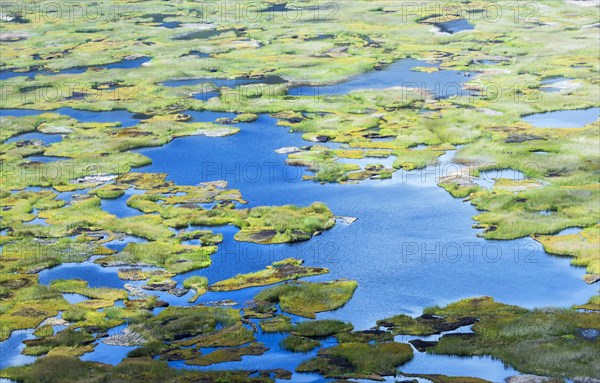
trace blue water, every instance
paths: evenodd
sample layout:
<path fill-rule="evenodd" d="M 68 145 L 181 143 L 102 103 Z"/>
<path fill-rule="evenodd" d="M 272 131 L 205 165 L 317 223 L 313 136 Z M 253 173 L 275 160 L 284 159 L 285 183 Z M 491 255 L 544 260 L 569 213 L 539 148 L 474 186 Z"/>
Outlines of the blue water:
<path fill-rule="evenodd" d="M 125 281 L 119 279 L 117 275 L 118 268 L 104 268 L 99 265 L 89 262 L 83 263 L 65 263 L 59 266 L 41 271 L 39 274 L 39 284 L 48 285 L 51 281 L 62 279 L 80 279 L 88 281 L 90 287 L 100 287 L 123 288 Z"/>
<path fill-rule="evenodd" d="M 0 370 L 12 366 L 18 366 L 33 363 L 36 358 L 32 356 L 22 355 L 21 353 L 25 346 L 23 341 L 35 338 L 33 334 L 33 330 L 18 330 L 13 332 L 7 340 L 0 342 Z"/>
<path fill-rule="evenodd" d="M 37 162 L 44 163 L 54 162 L 67 159 L 66 157 L 51 156 L 37 155 L 35 156 L 30 156 L 26 157 L 26 160 L 33 162 Z"/>
<path fill-rule="evenodd" d="M 181 22 L 176 21 L 172 21 L 170 22 L 163 22 L 158 26 L 164 28 L 171 29 L 178 28 L 181 24 Z"/>
<path fill-rule="evenodd" d="M 488 189 L 492 189 L 498 179 L 507 179 L 512 181 L 519 182 L 524 181 L 526 178 L 525 174 L 519 171 L 512 169 L 500 169 L 494 170 L 481 171 L 478 177 L 474 178 L 472 181 L 480 186 Z"/>
<path fill-rule="evenodd" d="M 114 215 L 118 218 L 123 218 L 141 215 L 144 213 L 127 205 L 126 202 L 132 195 L 141 194 L 145 192 L 142 190 L 137 190 L 133 188 L 129 188 L 122 196 L 112 199 L 101 199 L 101 206 L 102 210 Z"/>
<path fill-rule="evenodd" d="M 574 110 L 568 110 L 558 111 L 528 115 L 523 117 L 523 121 L 524 121 L 538 128 L 580 128 L 597 121 L 600 117 L 600 108 L 595 108 Z"/>
<path fill-rule="evenodd" d="M 0 116 L 12 116 L 16 117 L 35 116 L 47 113 L 55 113 L 68 116 L 82 122 L 92 122 L 107 123 L 120 122 L 120 127 L 130 127 L 139 124 L 142 119 L 147 118 L 146 116 L 130 112 L 126 110 L 98 111 L 94 111 L 75 109 L 67 107 L 52 110 L 18 109 L 0 109 Z M 15 136 L 7 141 L 8 142 L 15 139 Z M 22 137 L 22 135 L 17 137 Z"/>
<path fill-rule="evenodd" d="M 135 59 L 129 60 L 122 60 L 118 62 L 112 63 L 104 66 L 100 66 L 100 67 L 104 67 L 107 69 L 130 69 L 137 68 L 141 67 L 144 63 L 151 61 L 151 57 L 140 57 Z"/>
<path fill-rule="evenodd" d="M 232 225 L 212 229 L 225 237 L 210 267 L 174 277 L 180 283 L 190 275 L 204 275 L 212 283 L 239 274 L 262 269 L 274 261 L 290 257 L 304 259 L 307 265 L 330 268 L 329 274 L 305 279 L 314 282 L 348 277 L 360 283 L 353 297 L 342 309 L 317 315 L 319 319 L 334 318 L 352 322 L 356 329 L 367 329 L 375 325 L 376 320 L 400 313 L 419 315 L 424 307 L 445 304 L 467 297 L 489 295 L 500 301 L 527 307 L 559 306 L 564 307 L 583 302 L 596 293 L 595 288 L 582 282 L 585 269 L 569 267 L 569 259 L 550 256 L 544 252 L 540 244 L 529 238 L 507 241 L 487 241 L 476 237 L 472 217 L 478 213 L 470 204 L 453 198 L 436 184 L 447 173 L 452 153 L 443 156 L 439 164 L 420 171 L 395 173 L 393 179 L 344 185 L 302 181 L 302 177 L 312 174 L 303 168 L 286 166 L 286 156 L 274 151 L 282 147 L 310 145 L 297 134 L 288 133 L 288 128 L 277 126 L 274 118 L 262 114 L 256 122 L 235 125 L 241 129 L 237 135 L 220 138 L 197 136 L 179 138 L 162 147 L 137 150 L 152 159 L 152 164 L 136 171 L 168 173 L 168 179 L 182 185 L 196 185 L 201 182 L 226 179 L 230 188 L 240 189 L 249 206 L 294 204 L 308 205 L 316 201 L 324 202 L 338 215 L 355 217 L 359 220 L 350 225 L 340 222 L 332 229 L 308 242 L 267 246 L 236 242 L 233 238 L 238 229 Z M 432 65 L 412 60 L 403 60 L 379 72 L 371 72 L 338 85 L 347 92 L 362 88 L 384 88 L 398 85 L 406 81 L 424 81 L 427 86 L 441 85 L 440 89 L 455 81 L 466 81 L 460 72 L 445 71 L 429 74 L 409 71 L 413 66 Z M 489 358 L 463 358 L 418 354 L 401 371 L 429 372 L 475 376 L 499 382 L 516 372 Z M 122 287 L 126 282 L 117 277 L 118 267 L 104 268 L 89 261 L 81 264 L 69 263 L 38 273 L 40 284 L 49 284 L 52 280 L 78 278 L 89 281 L 91 287 Z M 209 368 L 249 369 L 284 368 L 293 370 L 301 361 L 317 353 L 297 354 L 282 351 L 277 345 L 282 336 L 258 333 L 258 339 L 272 349 L 262 357 L 244 357 L 242 361 L 215 365 Z M 263 288 L 250 288 L 239 291 L 222 293 L 210 292 L 200 297 L 197 304 L 229 299 L 237 302 L 236 309 L 242 307 Z M 100 344 L 94 352 L 82 358 L 117 364 L 130 349 Z M 128 194 L 117 199 L 102 201 L 104 209 L 122 218 L 130 214 L 125 206 Z M 220 117 L 233 118 L 234 114 L 214 112 L 189 112 L 195 121 L 213 121 Z M 151 292 L 173 305 L 185 305 L 192 292 L 180 298 L 163 292 Z M 322 382 L 327 380 L 313 374 L 294 374 L 294 381 Z M 103 118 L 118 120 L 120 111 L 102 113 Z M 335 345 L 334 339 L 326 339 L 324 346 Z M 118 250 L 126 243 L 111 243 Z M 131 283 L 140 287 L 144 281 Z M 92 118 L 91 111 L 83 117 Z M 184 367 L 179 361 L 173 366 Z M 128 237 L 124 242 L 136 240 Z"/>
<path fill-rule="evenodd" d="M 463 18 L 464 19 L 457 19 L 457 20 L 440 23 L 435 24 L 442 32 L 452 34 L 467 30 L 473 30 L 475 27 L 471 24 L 470 24 L 468 20 Z"/>
<path fill-rule="evenodd" d="M 62 135 L 58 134 L 50 134 L 38 132 L 28 132 L 30 133 L 25 133 L 14 136 L 10 138 L 5 141 L 6 144 L 15 142 L 37 140 L 42 141 L 46 145 L 62 141 Z"/>
<path fill-rule="evenodd" d="M 24 72 L 10 71 L 0 71 L 0 80 L 7 80 L 11 78 L 25 76 L 32 79 L 39 75 L 51 76 L 67 74 L 78 74 L 85 73 L 90 68 L 120 69 L 131 69 L 141 67 L 142 64 L 151 60 L 151 57 L 144 57 L 131 60 L 121 60 L 121 61 L 105 65 L 86 67 L 78 67 L 63 69 L 58 71 L 40 70 L 33 70 Z"/>
<path fill-rule="evenodd" d="M 89 298 L 77 293 L 63 293 L 63 296 L 65 300 L 71 304 L 76 304 L 84 301 L 89 300 Z"/>
<path fill-rule="evenodd" d="M 272 118 L 262 115 L 257 122 L 243 125 L 239 134 L 225 138 L 189 137 L 177 139 L 161 148 L 143 149 L 139 151 L 152 159 L 153 164 L 138 170 L 149 172 L 168 172 L 170 179 L 179 184 L 194 185 L 200 182 L 227 179 L 231 188 L 240 189 L 249 206 L 294 204 L 307 205 L 315 201 L 325 202 L 337 215 L 359 217 L 358 221 L 351 225 L 341 224 L 308 242 L 286 245 L 261 246 L 233 241 L 236 228 L 228 227 L 217 230 L 224 234 L 224 241 L 213 258 L 213 267 L 191 273 L 207 276 L 211 283 L 234 275 L 259 270 L 276 260 L 292 256 L 305 259 L 307 264 L 331 268 L 329 275 L 310 278 L 310 280 L 325 280 L 344 277 L 358 280 L 359 286 L 354 297 L 344 308 L 332 313 L 324 313 L 319 316 L 348 319 L 358 328 L 370 328 L 377 319 L 402 312 L 419 315 L 423 307 L 447 303 L 469 296 L 490 295 L 501 301 L 529 307 L 548 306 L 566 306 L 587 300 L 596 290 L 581 281 L 584 270 L 568 266 L 569 260 L 546 255 L 538 243 L 529 238 L 512 241 L 487 241 L 476 237 L 471 217 L 478 212 L 469 204 L 453 198 L 436 185 L 435 174 L 444 175 L 441 166 L 410 174 L 397 172 L 392 180 L 364 182 L 356 185 L 325 185 L 301 181 L 302 175 L 310 174 L 306 170 L 285 165 L 285 156 L 273 152 L 277 147 L 307 144 L 296 134 L 288 134 L 286 128 L 275 126 Z M 199 301 L 225 299 L 243 302 L 253 297 L 248 290 L 231 293 L 208 293 Z M 182 163 L 190 163 L 194 166 L 178 166 Z M 550 288 L 554 292 L 551 298 L 547 293 Z"/>
<path fill-rule="evenodd" d="M 454 96 L 467 96 L 473 93 L 462 89 L 462 85 L 472 78 L 465 76 L 464 72 L 453 70 L 443 70 L 431 73 L 412 71 L 413 67 L 437 67 L 438 65 L 415 59 L 405 59 L 396 62 L 378 71 L 371 71 L 351 78 L 338 84 L 326 84 L 299 86 L 290 88 L 287 94 L 295 96 L 315 96 L 328 97 L 347 94 L 354 90 L 367 89 L 382 89 L 396 87 L 414 88 L 423 91 L 429 91 L 437 98 L 446 98 Z M 415 93 L 411 91 L 411 95 Z"/>
<path fill-rule="evenodd" d="M 105 344 L 101 339 L 95 342 L 95 347 L 92 352 L 82 355 L 80 359 L 86 361 L 90 360 L 95 361 L 102 360 L 102 363 L 115 365 L 121 362 L 128 352 L 136 348 L 136 346 L 118 346 Z M 120 334 L 128 326 L 124 324 L 110 329 L 107 332 L 109 336 Z"/>

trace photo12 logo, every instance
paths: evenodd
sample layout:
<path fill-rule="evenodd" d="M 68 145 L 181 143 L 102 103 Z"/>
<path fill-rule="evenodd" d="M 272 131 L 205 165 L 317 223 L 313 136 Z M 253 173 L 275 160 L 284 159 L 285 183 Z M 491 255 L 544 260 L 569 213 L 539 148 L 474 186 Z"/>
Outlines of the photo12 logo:
<path fill-rule="evenodd" d="M 264 22 L 278 22 L 299 23 L 322 22 L 332 23 L 337 22 L 336 15 L 340 13 L 342 3 L 334 2 L 321 2 L 307 1 L 285 2 L 274 4 L 270 4 L 265 2 L 241 1 L 235 2 L 201 2 L 201 9 L 202 19 L 204 23 L 243 22 L 253 23 Z"/>
<path fill-rule="evenodd" d="M 470 22 L 495 23 L 499 22 L 504 17 L 509 17 L 514 23 L 522 23 L 533 22 L 540 13 L 540 5 L 536 2 L 525 0 L 518 0 L 514 1 L 482 2 L 438 1 L 413 1 L 403 2 L 400 6 L 400 19 L 405 23 L 415 20 L 426 20 L 431 23 L 440 22 L 445 22 L 461 18 L 465 19 Z"/>
<path fill-rule="evenodd" d="M 34 2 L 16 1 L 3 1 L 0 4 L 0 22 L 39 23 L 45 24 L 60 23 L 74 23 L 79 22 L 84 23 L 114 23 L 141 16 L 142 14 L 139 4 L 126 2 L 90 1 L 38 1 Z"/>

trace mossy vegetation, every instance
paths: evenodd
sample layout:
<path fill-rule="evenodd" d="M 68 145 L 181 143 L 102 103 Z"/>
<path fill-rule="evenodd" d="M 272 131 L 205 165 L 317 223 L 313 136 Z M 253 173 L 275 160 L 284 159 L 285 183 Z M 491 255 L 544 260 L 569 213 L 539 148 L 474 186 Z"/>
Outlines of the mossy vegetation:
<path fill-rule="evenodd" d="M 290 332 L 293 328 L 292 322 L 290 317 L 283 315 L 278 315 L 274 317 L 262 320 L 259 323 L 261 330 L 266 333 L 283 332 Z"/>
<path fill-rule="evenodd" d="M 203 366 L 232 361 L 241 361 L 243 356 L 249 355 L 260 356 L 269 350 L 261 343 L 254 342 L 245 347 L 233 348 L 220 348 L 208 354 L 197 357 L 186 361 L 186 364 L 193 365 Z"/>
<path fill-rule="evenodd" d="M 301 336 L 290 334 L 280 342 L 280 345 L 283 349 L 294 352 L 306 353 L 320 346 L 320 342 L 316 340 Z"/>
<path fill-rule="evenodd" d="M 290 258 L 275 262 L 271 266 L 267 266 L 265 270 L 253 273 L 238 275 L 232 278 L 215 283 L 208 288 L 211 291 L 216 291 L 220 292 L 225 291 L 237 290 L 249 287 L 270 285 L 284 281 L 297 279 L 310 276 L 324 274 L 329 271 L 323 268 L 307 267 L 302 266 L 303 261 L 296 259 Z"/>
<path fill-rule="evenodd" d="M 428 352 L 453 355 L 490 355 L 501 360 L 522 372 L 559 378 L 590 377 L 598 376 L 600 372 L 593 358 L 598 352 L 599 343 L 597 336 L 593 335 L 599 328 L 597 313 L 578 312 L 574 310 L 554 309 L 527 310 L 494 302 L 489 298 L 476 298 L 458 302 L 443 308 L 431 308 L 425 311 L 441 316 L 456 315 L 474 315 L 481 319 L 473 326 L 474 334 L 458 334 L 444 335 L 436 346 Z"/>
<path fill-rule="evenodd" d="M 435 9 L 408 15 L 401 2 L 347 1 L 333 19 L 315 22 L 313 4 L 294 4 L 303 11 L 295 29 L 285 17 L 250 7 L 245 18 L 225 21 L 219 11 L 207 12 L 199 2 L 135 2 L 136 12 L 125 12 L 102 24 L 61 13 L 50 24 L 39 8 L 26 1 L 24 13 L 2 16 L 2 43 L 11 47 L 3 52 L 1 69 L 18 75 L 2 82 L 2 108 L 34 108 L 48 112 L 33 116 L 0 116 L 1 221 L 2 268 L 0 274 L 0 341 L 14 330 L 36 328 L 36 339 L 27 346 L 29 354 L 49 354 L 32 365 L 4 370 L 1 375 L 24 382 L 155 381 L 196 381 L 263 382 L 271 379 L 226 372 L 176 371 L 143 355 L 204 365 L 265 351 L 253 341 L 237 310 L 197 307 L 186 309 L 171 307 L 154 316 L 148 311 L 159 304 L 155 298 L 128 300 L 123 290 L 90 288 L 84 281 L 55 281 L 48 287 L 38 285 L 36 272 L 67 262 L 83 262 L 98 254 L 97 263 L 105 266 L 148 265 L 164 269 L 158 272 L 121 272 L 125 278 L 172 284 L 173 275 L 207 267 L 223 236 L 204 230 L 185 231 L 191 226 L 236 225 L 238 241 L 273 244 L 306 240 L 334 225 L 333 213 L 319 202 L 307 207 L 271 206 L 243 209 L 242 193 L 217 183 L 178 187 L 163 174 L 136 173 L 131 170 L 151 163 L 149 158 L 132 150 L 164 145 L 179 137 L 200 135 L 217 138 L 235 134 L 265 113 L 273 116 L 281 127 L 302 134 L 308 145 L 286 153 L 289 166 L 304 166 L 313 172 L 306 180 L 343 183 L 390 178 L 396 170 L 413 171 L 434 165 L 445 151 L 458 149 L 453 161 L 467 168 L 460 174 L 439 174 L 438 183 L 456 197 L 467 198 L 482 212 L 476 218 L 485 238 L 503 240 L 533 235 L 549 253 L 573 257 L 574 265 L 588 267 L 587 282 L 598 281 L 598 172 L 597 121 L 577 129 L 539 129 L 521 119 L 532 113 L 598 107 L 597 8 L 559 1 L 542 1 L 540 18 L 515 21 L 513 12 L 503 12 L 496 21 L 474 20 L 475 30 L 444 36 L 431 31 L 431 26 L 465 17 L 461 15 L 440 18 Z M 331 283 L 288 283 L 263 290 L 256 298 L 266 301 L 243 310 L 246 317 L 262 318 L 263 331 L 294 331 L 287 341 L 299 350 L 315 343 L 309 337 L 333 335 L 343 344 L 327 350 L 302 368 L 350 377 L 376 377 L 386 374 L 408 357 L 403 347 L 390 342 L 391 333 L 433 334 L 479 319 L 473 336 L 444 337 L 434 351 L 469 355 L 491 355 L 524 370 L 550 374 L 600 375 L 585 362 L 598 354 L 597 341 L 581 340 L 579 329 L 590 329 L 596 314 L 561 310 L 530 311 L 481 299 L 427 310 L 422 317 L 395 316 L 382 322 L 390 332 L 351 332 L 346 324 L 328 323 L 315 330 L 313 321 L 294 325 L 283 316 L 275 316 L 277 304 L 286 312 L 312 318 L 319 312 L 338 309 L 353 296 L 356 282 L 338 281 Z M 360 89 L 346 94 L 328 86 L 373 69 L 386 70 L 389 64 L 407 57 L 437 62 L 416 64 L 407 75 L 436 74 L 448 69 L 461 71 L 467 80 L 461 95 L 435 98 L 429 89 L 411 89 L 405 81 L 390 89 Z M 69 357 L 90 350 L 89 335 L 127 321 L 148 342 L 117 367 L 86 362 Z M 305 276 L 296 269 L 283 279 L 279 272 L 293 264 L 274 267 L 214 284 L 216 290 L 265 285 Z M 136 121 L 126 123 L 75 120 L 66 106 L 80 112 L 118 111 Z M 117 198 L 135 191 L 126 203 L 141 214 L 121 219 L 102 210 L 102 200 Z M 529 178 L 523 181 L 499 177 L 489 189 L 474 182 L 485 170 L 516 169 Z M 68 332 L 51 334 L 48 326 L 37 326 L 60 311 L 72 325 Z M 110 250 L 107 243 L 125 234 L 150 241 L 128 245 L 123 251 Z M 191 114 L 204 111 L 233 112 L 236 117 L 198 122 Z M 196 349 L 185 349 L 176 342 L 193 340 L 191 346 L 217 345 L 229 348 L 200 356 Z M 545 92 L 544 79 L 558 75 L 570 78 L 556 93 Z M 194 276 L 183 283 L 198 296 L 207 291 L 208 281 Z M 292 95 L 288 90 L 299 84 L 321 85 L 316 94 Z M 72 306 L 62 296 L 72 292 L 92 298 Z M 177 87 L 164 84 L 173 79 L 205 79 Z M 18 136 L 28 133 L 55 138 L 50 143 Z M 121 9 L 123 2 L 107 1 L 98 6 L 107 10 Z M 582 227 L 580 234 L 555 235 L 567 227 Z M 579 308 L 597 310 L 599 301 L 595 297 Z M 246 85 L 224 85 L 225 80 L 250 80 Z M 79 192 L 67 203 L 58 192 Z M 463 379 L 429 376 L 435 383 Z M 494 4 L 483 1 L 468 4 L 478 9 Z M 125 308 L 110 306 L 124 297 Z M 53 157 L 48 163 L 30 156 Z M 201 242 L 195 246 L 182 243 L 192 239 Z"/>
<path fill-rule="evenodd" d="M 315 318 L 317 313 L 325 311 L 331 311 L 343 306 L 352 296 L 358 284 L 354 281 L 342 280 L 332 281 L 333 282 L 319 283 L 299 282 L 287 283 L 269 288 L 260 292 L 255 298 L 259 300 L 278 303 L 283 311 L 293 314 L 309 318 Z"/>
<path fill-rule="evenodd" d="M 397 366 L 407 362 L 413 358 L 412 348 L 407 344 L 391 342 L 373 344 L 357 343 L 345 343 L 329 348 L 320 350 L 317 357 L 304 362 L 297 368 L 297 372 L 317 372 L 327 377 L 338 378 L 379 379 L 383 376 L 395 374 Z"/>
<path fill-rule="evenodd" d="M 191 298 L 190 297 L 190 302 L 195 302 L 199 297 L 207 292 L 207 288 L 209 283 L 207 277 L 197 276 L 193 276 L 184 280 L 183 287 L 187 289 L 192 289 L 195 291 L 195 295 Z"/>
<path fill-rule="evenodd" d="M 166 362 L 156 361 L 146 358 L 137 358 L 127 359 L 115 366 L 93 362 L 85 362 L 71 356 L 55 355 L 38 359 L 32 364 L 20 367 L 13 367 L 0 372 L 0 376 L 26 383 L 49 382 L 82 383 L 97 380 L 103 381 L 138 382 L 142 380 L 154 383 L 167 382 L 172 383 L 184 381 L 225 381 L 233 383 L 261 383 L 274 382 L 269 377 L 250 377 L 248 372 L 224 371 L 213 372 L 207 371 L 199 371 L 177 370 L 169 367 Z"/>
<path fill-rule="evenodd" d="M 337 320 L 318 320 L 314 321 L 304 321 L 296 324 L 293 329 L 294 333 L 302 336 L 311 338 L 314 337 L 325 337 L 345 332 L 349 332 L 353 330 L 352 324 Z"/>

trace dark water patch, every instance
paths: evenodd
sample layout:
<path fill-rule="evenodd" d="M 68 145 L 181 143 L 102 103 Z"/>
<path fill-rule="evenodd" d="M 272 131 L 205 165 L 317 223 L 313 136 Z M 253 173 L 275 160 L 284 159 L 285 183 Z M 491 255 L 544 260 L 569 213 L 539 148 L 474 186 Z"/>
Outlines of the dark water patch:
<path fill-rule="evenodd" d="M 41 70 L 19 71 L 0 71 L 0 80 L 6 80 L 17 77 L 27 77 L 32 80 L 35 76 L 40 75 L 51 76 L 63 74 L 80 74 L 86 72 L 88 68 L 86 67 L 75 67 L 57 71 Z"/>
<path fill-rule="evenodd" d="M 187 40 L 202 39 L 206 39 L 226 33 L 231 32 L 236 32 L 236 36 L 238 30 L 235 28 L 226 28 L 222 29 L 207 29 L 197 30 L 190 32 L 184 33 L 173 37 L 172 40 Z"/>
<path fill-rule="evenodd" d="M 319 34 L 319 35 L 312 37 L 307 38 L 303 41 L 319 41 L 323 40 L 332 39 L 336 36 L 332 34 Z"/>
<path fill-rule="evenodd" d="M 171 21 L 169 22 L 163 22 L 158 25 L 158 27 L 160 27 L 170 29 L 174 29 L 180 27 L 180 26 L 182 23 L 178 21 Z"/>
<path fill-rule="evenodd" d="M 462 31 L 471 30 L 475 28 L 467 19 L 461 18 L 463 19 L 459 19 L 451 21 L 439 23 L 435 23 L 434 25 L 439 28 L 441 32 L 450 34 L 454 34 Z"/>
<path fill-rule="evenodd" d="M 285 12 L 288 10 L 287 7 L 287 3 L 280 3 L 278 4 L 274 4 L 264 9 L 263 9 L 259 11 L 265 13 L 276 12 Z"/>
<path fill-rule="evenodd" d="M 176 16 L 176 14 L 166 13 L 158 13 L 154 14 L 146 14 L 141 17 L 144 19 L 151 19 L 152 22 L 156 23 L 160 23 L 164 22 L 165 19 L 168 18 Z"/>
<path fill-rule="evenodd" d="M 209 58 L 210 56 L 210 54 L 195 50 L 192 50 L 186 55 L 182 57 L 193 56 L 195 56 L 199 58 Z"/>
<path fill-rule="evenodd" d="M 588 109 L 568 110 L 540 113 L 524 116 L 522 120 L 538 128 L 581 128 L 596 121 L 600 118 L 600 108 L 590 108 Z"/>
<path fill-rule="evenodd" d="M 126 59 L 104 66 L 98 66 L 103 67 L 107 69 L 130 69 L 137 68 L 141 67 L 144 63 L 148 62 L 153 58 L 149 57 L 141 57 L 137 58 L 131 59 Z"/>

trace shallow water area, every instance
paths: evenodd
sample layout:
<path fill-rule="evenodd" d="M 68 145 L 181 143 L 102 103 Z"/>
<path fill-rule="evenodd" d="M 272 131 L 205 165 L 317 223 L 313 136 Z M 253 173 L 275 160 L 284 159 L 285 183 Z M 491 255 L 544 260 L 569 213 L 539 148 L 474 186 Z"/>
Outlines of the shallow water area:
<path fill-rule="evenodd" d="M 396 87 L 401 87 L 430 92 L 437 98 L 446 98 L 454 96 L 469 96 L 473 92 L 463 89 L 463 84 L 471 80 L 470 74 L 461 71 L 451 70 L 441 70 L 430 73 L 412 70 L 416 67 L 435 67 L 439 65 L 423 61 L 408 58 L 397 61 L 382 69 L 370 71 L 337 84 L 329 84 L 294 86 L 288 90 L 288 94 L 294 96 L 309 96 L 332 97 L 339 95 L 344 95 L 356 90 L 373 89 L 382 89 Z M 416 90 L 407 90 L 412 95 Z"/>
<path fill-rule="evenodd" d="M 127 201 L 131 196 L 135 195 L 144 194 L 145 191 L 132 188 L 128 188 L 122 196 L 116 198 L 110 199 L 101 199 L 101 206 L 102 210 L 114 215 L 118 218 L 123 218 L 136 216 L 145 214 L 142 212 L 127 205 Z"/>
<path fill-rule="evenodd" d="M 262 269 L 276 260 L 291 257 L 304 259 L 307 265 L 326 267 L 332 270 L 330 274 L 305 279 L 314 281 L 347 278 L 358 280 L 359 286 L 352 300 L 344 307 L 334 312 L 318 314 L 318 318 L 337 318 L 350 321 L 359 329 L 371 328 L 376 320 L 402 312 L 418 315 L 423 307 L 447 303 L 470 296 L 490 295 L 499 301 L 530 307 L 550 305 L 565 306 L 584 301 L 595 292 L 594 288 L 581 282 L 585 270 L 567 266 L 570 260 L 547 255 L 538 243 L 529 238 L 511 241 L 488 241 L 475 236 L 472 217 L 477 211 L 470 205 L 453 198 L 436 185 L 436 176 L 441 170 L 433 166 L 421 172 L 397 172 L 391 180 L 369 181 L 354 185 L 320 184 L 302 180 L 301 176 L 310 174 L 305 169 L 285 166 L 286 155 L 275 154 L 274 149 L 286 146 L 302 146 L 304 142 L 298 134 L 290 134 L 275 124 L 277 120 L 262 115 L 257 122 L 242 125 L 240 133 L 225 138 L 187 137 L 178 139 L 160 148 L 143 149 L 139 152 L 151 158 L 154 164 L 140 169 L 145 172 L 166 172 L 177 184 L 194 185 L 204 181 L 227 180 L 230 188 L 240 189 L 249 206 L 297 204 L 308 205 L 315 201 L 325 202 L 336 215 L 357 217 L 358 221 L 350 225 L 340 224 L 310 241 L 283 245 L 258 245 L 234 241 L 236 227 L 221 227 L 224 237 L 211 267 L 186 274 L 207 276 L 211 283 L 236 275 Z M 228 293 L 210 293 L 200 299 L 232 299 L 238 302 L 253 298 L 253 294 L 243 291 Z M 547 295 L 548 287 L 557 292 L 551 297 Z M 189 163 L 195 166 L 181 167 L 180 163 Z M 509 280 L 512 289 L 505 289 Z"/>
<path fill-rule="evenodd" d="M 4 142 L 5 144 L 17 142 L 38 140 L 41 141 L 46 145 L 62 141 L 63 137 L 61 134 L 50 134 L 39 132 L 29 132 L 27 133 L 19 134 L 8 139 Z M 32 156 L 29 156 L 28 159 L 32 159 Z"/>
<path fill-rule="evenodd" d="M 453 34 L 464 31 L 476 29 L 467 19 L 462 18 L 456 20 L 440 23 L 435 23 L 435 25 L 440 31 L 444 33 Z"/>
<path fill-rule="evenodd" d="M 588 108 L 590 109 L 570 110 L 556 111 L 552 112 L 540 113 L 524 116 L 522 120 L 538 128 L 581 128 L 596 121 L 600 118 L 600 108 Z"/>
<path fill-rule="evenodd" d="M 488 170 L 479 172 L 479 177 L 474 178 L 473 181 L 476 184 L 487 189 L 492 189 L 498 179 L 506 179 L 517 182 L 524 181 L 527 177 L 523 172 L 512 169 L 500 169 L 496 170 Z"/>
<path fill-rule="evenodd" d="M 21 353 L 25 346 L 22 341 L 36 338 L 33 334 L 34 329 L 29 329 L 25 330 L 18 330 L 12 332 L 9 338 L 4 341 L 0 342 L 0 370 L 12 366 L 18 366 L 28 364 L 34 362 L 36 358 L 32 356 L 22 355 Z"/>
<path fill-rule="evenodd" d="M 33 155 L 35 156 L 31 156 L 25 157 L 25 159 L 31 162 L 44 163 L 56 162 L 57 161 L 69 159 L 66 157 L 51 156 L 37 155 Z"/>

